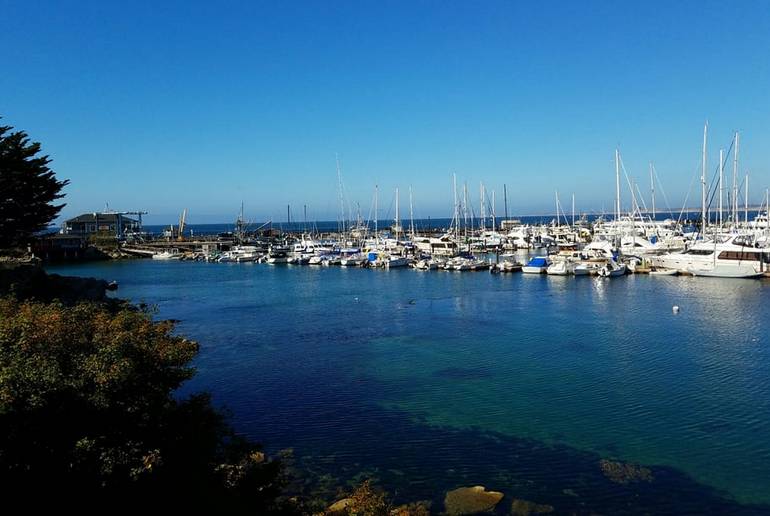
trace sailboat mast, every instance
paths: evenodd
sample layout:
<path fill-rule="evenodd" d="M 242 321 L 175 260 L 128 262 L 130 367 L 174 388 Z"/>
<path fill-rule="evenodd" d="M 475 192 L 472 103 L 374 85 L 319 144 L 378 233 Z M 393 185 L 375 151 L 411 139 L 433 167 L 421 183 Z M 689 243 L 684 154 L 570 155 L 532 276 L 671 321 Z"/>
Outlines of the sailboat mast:
<path fill-rule="evenodd" d="M 507 194 L 507 189 L 505 183 L 504 185 L 504 203 L 505 219 L 508 220 L 508 213 Z"/>
<path fill-rule="evenodd" d="M 725 152 L 723 149 L 719 149 L 719 228 L 722 229 L 722 197 L 724 197 L 724 187 L 722 182 L 724 174 L 724 156 Z"/>
<path fill-rule="evenodd" d="M 705 234 L 707 221 L 706 206 L 706 186 L 707 146 L 707 134 L 708 124 L 707 120 L 704 126 L 702 154 L 702 166 L 701 183 L 702 195 L 701 210 L 702 212 L 701 217 L 702 221 L 701 234 L 705 239 Z"/>
<path fill-rule="evenodd" d="M 733 223 L 736 227 L 739 221 L 738 216 L 738 184 L 737 180 L 738 176 L 738 165 L 739 143 L 739 134 L 736 130 L 734 142 L 735 146 L 733 164 L 733 176 L 732 199 L 732 213 Z"/>
<path fill-rule="evenodd" d="M 413 205 L 412 188 L 410 184 L 409 188 L 409 192 L 410 212 L 410 225 L 411 239 L 414 240 L 415 234 L 414 226 L 413 209 Z"/>
<path fill-rule="evenodd" d="M 749 175 L 747 172 L 745 182 L 745 202 L 744 217 L 746 225 L 748 225 L 748 210 L 749 182 Z"/>
<path fill-rule="evenodd" d="M 464 235 L 467 242 L 467 223 L 468 225 L 467 216 L 467 183 L 464 183 L 463 194 L 463 209 L 464 231 Z"/>
<path fill-rule="evenodd" d="M 619 152 L 616 147 L 615 154 L 615 160 L 616 182 L 616 223 L 619 223 L 620 217 L 620 206 L 621 202 L 620 197 L 620 180 L 619 157 Z"/>
<path fill-rule="evenodd" d="M 656 215 L 655 198 L 655 191 L 654 174 L 653 165 L 650 161 L 650 179 L 651 185 L 652 215 L 653 221 Z"/>
<path fill-rule="evenodd" d="M 559 202 L 558 192 L 559 191 L 555 191 L 556 209 L 556 225 L 559 226 L 560 224 Z"/>
<path fill-rule="evenodd" d="M 572 225 L 574 228 L 575 224 L 575 195 L 573 192 L 572 197 Z"/>
<path fill-rule="evenodd" d="M 483 181 L 480 185 L 480 229 L 484 229 L 486 225 L 485 214 L 485 195 Z"/>
<path fill-rule="evenodd" d="M 340 164 L 338 155 L 336 152 L 335 156 L 338 181 L 339 192 L 341 212 L 341 232 L 344 233 L 346 229 L 345 216 L 345 209 L 343 189 L 342 184 Z"/>
<path fill-rule="evenodd" d="M 495 219 L 495 190 L 493 190 L 492 193 L 492 201 L 491 212 L 492 226 L 492 230 L 495 231 L 496 222 Z"/>
<path fill-rule="evenodd" d="M 375 237 L 375 245 L 377 244 L 378 232 L 378 185 L 375 185 L 375 189 L 374 212 L 374 217 Z"/>
<path fill-rule="evenodd" d="M 455 231 L 455 240 L 459 239 L 459 213 L 458 200 L 456 178 L 456 173 L 453 173 L 453 181 L 454 203 L 454 209 Z"/>
<path fill-rule="evenodd" d="M 395 219 L 396 237 L 398 240 L 398 236 L 400 232 L 399 209 L 399 189 L 400 188 L 396 187 L 396 214 Z"/>

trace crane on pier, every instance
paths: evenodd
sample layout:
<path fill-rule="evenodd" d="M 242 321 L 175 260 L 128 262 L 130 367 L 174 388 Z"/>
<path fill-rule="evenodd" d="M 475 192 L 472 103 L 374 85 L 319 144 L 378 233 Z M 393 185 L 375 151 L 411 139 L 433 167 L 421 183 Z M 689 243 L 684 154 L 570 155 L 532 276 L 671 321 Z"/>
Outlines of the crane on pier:
<path fill-rule="evenodd" d="M 182 213 L 179 220 L 178 232 L 178 236 L 177 237 L 178 241 L 183 241 L 184 239 L 184 231 L 186 223 L 187 209 L 185 208 Z"/>

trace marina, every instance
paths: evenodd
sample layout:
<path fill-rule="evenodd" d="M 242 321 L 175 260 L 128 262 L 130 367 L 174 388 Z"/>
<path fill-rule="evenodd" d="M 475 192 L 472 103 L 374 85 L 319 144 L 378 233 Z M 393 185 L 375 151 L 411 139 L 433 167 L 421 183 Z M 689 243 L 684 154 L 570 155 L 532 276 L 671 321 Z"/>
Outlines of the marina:
<path fill-rule="evenodd" d="M 360 224 L 354 232 L 307 233 L 299 231 L 272 230 L 267 234 L 249 234 L 168 239 L 158 238 L 123 243 L 121 250 L 128 254 L 160 260 L 189 260 L 224 263 L 228 262 L 380 268 L 412 267 L 419 270 L 533 272 L 556 275 L 601 275 L 610 277 L 631 273 L 685 274 L 734 278 L 753 278 L 767 275 L 770 262 L 770 243 L 766 212 L 757 210 L 751 219 L 730 227 L 712 228 L 704 239 L 698 232 L 686 232 L 687 224 L 668 219 L 657 221 L 641 216 L 636 220 L 630 217 L 608 222 L 599 217 L 590 222 L 584 220 L 581 225 L 523 224 L 518 220 L 503 220 L 508 230 L 486 228 L 455 230 L 451 219 L 448 227 L 400 235 L 390 229 L 374 231 L 369 224 Z M 536 271 L 528 262 L 533 254 L 539 254 L 541 261 Z"/>
<path fill-rule="evenodd" d="M 749 212 L 748 174 L 739 185 L 739 133 L 735 133 L 727 153 L 720 149 L 718 168 L 710 182 L 707 167 L 707 123 L 704 127 L 701 179 L 701 209 L 661 219 L 656 207 L 655 193 L 657 174 L 650 163 L 650 210 L 638 186 L 633 186 L 618 149 L 614 150 L 615 184 L 614 215 L 576 216 L 574 195 L 572 199 L 571 218 L 567 216 L 556 191 L 555 216 L 548 222 L 531 223 L 508 217 L 507 187 L 503 184 L 505 217 L 498 217 L 495 190 L 489 191 L 482 181 L 477 205 L 470 202 L 467 183 L 458 188 L 456 173 L 452 175 L 453 215 L 442 225 L 414 219 L 412 190 L 410 186 L 408 228 L 401 219 L 399 188 L 395 188 L 395 210 L 391 221 L 380 220 L 379 187 L 375 186 L 369 221 L 362 218 L 359 207 L 354 220 L 346 198 L 338 160 L 337 167 L 341 211 L 334 230 L 321 232 L 314 222 L 309 229 L 305 207 L 305 223 L 291 227 L 291 207 L 287 205 L 287 230 L 270 222 L 254 226 L 245 220 L 243 204 L 232 229 L 217 234 L 195 235 L 187 223 L 188 210 L 183 210 L 177 225 L 170 225 L 158 235 L 144 231 L 141 221 L 144 211 L 85 214 L 65 222 L 60 236 L 86 235 L 103 227 L 114 234 L 120 253 L 160 260 L 193 260 L 197 261 L 381 268 L 411 267 L 421 270 L 516 272 L 569 276 L 598 275 L 609 279 L 630 273 L 687 274 L 694 276 L 751 279 L 770 275 L 770 190 L 766 190 L 762 204 Z M 725 165 L 733 158 L 732 187 L 726 188 Z M 622 193 L 621 177 L 629 184 L 628 192 Z M 740 186 L 744 187 L 742 208 L 739 203 Z M 99 218 L 111 222 L 106 226 L 99 224 Z M 126 217 L 138 213 L 139 220 Z"/>

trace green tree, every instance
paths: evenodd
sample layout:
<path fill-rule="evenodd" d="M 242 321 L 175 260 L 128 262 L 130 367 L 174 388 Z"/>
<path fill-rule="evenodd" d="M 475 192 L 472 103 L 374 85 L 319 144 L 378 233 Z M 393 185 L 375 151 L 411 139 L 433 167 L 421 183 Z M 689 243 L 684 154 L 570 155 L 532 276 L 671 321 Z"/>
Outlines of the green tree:
<path fill-rule="evenodd" d="M 9 126 L 0 126 L 0 248 L 9 248 L 23 244 L 35 233 L 45 229 L 58 214 L 65 204 L 53 204 L 65 195 L 60 192 L 70 181 L 58 181 L 53 172 L 48 166 L 51 161 L 47 155 L 40 155 L 40 143 L 30 141 L 28 135 L 22 131 L 15 131 Z"/>

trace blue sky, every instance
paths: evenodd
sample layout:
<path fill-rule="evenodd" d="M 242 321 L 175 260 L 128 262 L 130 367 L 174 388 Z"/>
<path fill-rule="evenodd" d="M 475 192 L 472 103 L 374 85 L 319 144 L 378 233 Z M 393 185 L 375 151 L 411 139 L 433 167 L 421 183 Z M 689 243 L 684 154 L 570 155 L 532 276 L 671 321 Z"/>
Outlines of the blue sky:
<path fill-rule="evenodd" d="M 703 122 L 710 123 L 709 169 L 716 166 L 719 146 L 728 148 L 733 131 L 741 130 L 741 171 L 751 173 L 752 200 L 758 203 L 770 181 L 770 5 L 766 2 L 497 2 L 491 1 L 173 2 L 0 1 L 0 36 L 4 73 L 0 74 L 0 113 L 5 123 L 27 131 L 51 155 L 58 177 L 71 179 L 64 216 L 101 209 L 148 210 L 150 222 L 172 222 L 185 207 L 192 223 L 231 221 L 243 202 L 251 220 L 285 220 L 287 203 L 298 219 L 306 203 L 310 219 L 333 220 L 340 213 L 334 154 L 339 152 L 347 201 L 360 204 L 365 218 L 369 212 L 375 184 L 380 185 L 380 217 L 392 216 L 393 190 L 401 187 L 402 215 L 408 211 L 407 188 L 413 186 L 415 216 L 449 216 L 452 208 L 451 173 L 466 183 L 477 206 L 480 180 L 496 192 L 501 213 L 503 183 L 508 187 L 509 211 L 518 214 L 552 213 L 556 188 L 566 206 L 574 192 L 578 211 L 611 210 L 614 194 L 613 148 L 619 146 L 628 172 L 648 191 L 648 161 L 653 160 L 672 207 L 680 208 L 699 164 Z M 692 191 L 690 205 L 697 205 L 698 192 Z"/>

